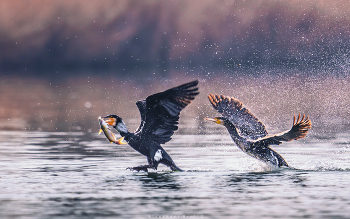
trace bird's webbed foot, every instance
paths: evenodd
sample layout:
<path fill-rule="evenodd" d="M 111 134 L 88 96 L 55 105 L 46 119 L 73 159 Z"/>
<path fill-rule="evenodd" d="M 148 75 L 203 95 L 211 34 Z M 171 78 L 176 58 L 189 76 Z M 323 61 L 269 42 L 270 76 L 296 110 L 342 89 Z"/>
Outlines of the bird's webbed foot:
<path fill-rule="evenodd" d="M 149 165 L 140 165 L 142 166 L 133 167 L 129 167 L 126 169 L 132 170 L 136 170 L 137 172 L 142 171 L 148 172 L 148 168 L 155 168 L 153 166 Z"/>

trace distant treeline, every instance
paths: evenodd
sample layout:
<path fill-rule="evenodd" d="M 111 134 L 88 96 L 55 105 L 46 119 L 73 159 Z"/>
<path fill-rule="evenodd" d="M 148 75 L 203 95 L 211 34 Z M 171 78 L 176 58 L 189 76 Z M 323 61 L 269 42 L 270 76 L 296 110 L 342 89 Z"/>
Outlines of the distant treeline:
<path fill-rule="evenodd" d="M 0 74 L 4 74 L 8 71 L 16 71 L 39 76 L 50 74 L 54 75 L 57 71 L 93 69 L 94 70 L 113 69 L 119 74 L 123 74 L 127 71 L 136 72 L 140 69 L 149 72 L 166 72 L 172 70 L 193 70 L 205 72 L 210 68 L 241 69 L 275 67 L 296 68 L 317 68 L 337 65 L 346 67 L 350 48 L 350 3 L 346 1 L 337 1 L 331 2 L 316 0 L 302 2 L 277 0 L 219 1 L 214 0 L 204 1 L 147 1 L 113 0 L 97 1 L 31 1 L 31 4 L 20 4 L 9 0 L 5 0 L 0 3 L 2 10 L 0 17 Z"/>

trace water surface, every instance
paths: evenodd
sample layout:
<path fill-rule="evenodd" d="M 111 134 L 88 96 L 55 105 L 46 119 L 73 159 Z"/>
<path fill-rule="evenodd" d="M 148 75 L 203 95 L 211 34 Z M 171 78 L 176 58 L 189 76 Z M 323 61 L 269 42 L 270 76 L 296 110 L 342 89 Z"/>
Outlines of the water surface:
<path fill-rule="evenodd" d="M 328 218 L 350 218 L 350 196 L 348 192 L 350 185 L 350 133 L 338 133 L 331 138 L 323 139 L 311 135 L 301 140 L 286 143 L 272 147 L 283 156 L 292 168 L 277 169 L 268 166 L 246 155 L 235 146 L 228 135 L 216 133 L 203 135 L 176 133 L 171 141 L 164 146 L 175 162 L 184 172 L 170 172 L 168 168 L 160 165 L 158 171 L 144 172 L 131 172 L 125 168 L 146 164 L 146 158 L 134 151 L 127 145 L 111 145 L 105 138 L 94 133 L 72 132 L 43 132 L 1 131 L 0 136 L 0 186 L 0 218 L 99 218 L 103 217 L 120 218 L 157 218 L 161 217 L 176 218 Z"/>

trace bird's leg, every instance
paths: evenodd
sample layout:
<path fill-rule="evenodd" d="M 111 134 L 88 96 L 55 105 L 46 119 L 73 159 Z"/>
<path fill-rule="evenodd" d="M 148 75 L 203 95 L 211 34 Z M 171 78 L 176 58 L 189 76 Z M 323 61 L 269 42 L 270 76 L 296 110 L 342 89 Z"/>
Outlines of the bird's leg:
<path fill-rule="evenodd" d="M 142 170 L 143 171 L 148 172 L 148 168 L 151 168 L 157 170 L 158 164 L 160 164 L 149 157 L 147 157 L 148 165 L 143 165 L 135 167 L 130 167 L 126 169 L 134 170 L 138 171 L 138 172 Z"/>
<path fill-rule="evenodd" d="M 140 165 L 142 166 L 132 167 L 128 167 L 127 169 L 139 171 L 137 172 L 142 171 L 148 172 L 148 168 L 155 168 L 153 166 L 149 165 Z"/>

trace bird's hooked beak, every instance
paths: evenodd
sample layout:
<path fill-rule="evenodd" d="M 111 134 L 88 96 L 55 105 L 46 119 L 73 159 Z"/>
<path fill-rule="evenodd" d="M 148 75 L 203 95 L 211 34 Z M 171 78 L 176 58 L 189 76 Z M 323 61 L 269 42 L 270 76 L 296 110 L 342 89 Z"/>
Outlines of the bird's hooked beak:
<path fill-rule="evenodd" d="M 102 120 L 103 120 L 110 126 L 114 126 L 112 127 L 116 126 L 116 119 L 114 118 L 107 117 L 103 117 Z"/>
<path fill-rule="evenodd" d="M 204 120 L 210 121 L 214 122 L 218 124 L 222 124 L 222 121 L 218 118 L 214 117 L 216 118 L 204 118 Z"/>

